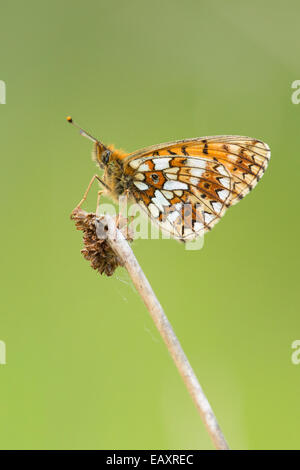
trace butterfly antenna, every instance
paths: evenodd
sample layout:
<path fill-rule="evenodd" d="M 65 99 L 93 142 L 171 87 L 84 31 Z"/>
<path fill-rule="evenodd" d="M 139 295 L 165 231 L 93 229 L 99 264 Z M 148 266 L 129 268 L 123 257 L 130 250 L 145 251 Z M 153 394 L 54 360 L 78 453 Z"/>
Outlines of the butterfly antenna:
<path fill-rule="evenodd" d="M 90 140 L 95 143 L 99 142 L 98 140 L 85 131 L 78 125 L 76 124 L 70 116 L 68 116 L 67 119 L 68 122 L 72 124 L 77 128 L 78 128 L 81 135 L 89 139 Z"/>

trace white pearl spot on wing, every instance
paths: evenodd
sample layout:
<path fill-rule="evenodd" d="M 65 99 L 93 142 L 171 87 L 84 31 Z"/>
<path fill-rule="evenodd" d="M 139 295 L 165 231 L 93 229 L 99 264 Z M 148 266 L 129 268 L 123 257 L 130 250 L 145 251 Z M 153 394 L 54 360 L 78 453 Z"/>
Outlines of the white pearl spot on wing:
<path fill-rule="evenodd" d="M 217 193 L 220 199 L 224 201 L 228 197 L 229 193 L 229 191 L 225 189 L 221 190 L 218 190 Z"/>
<path fill-rule="evenodd" d="M 134 179 L 136 180 L 143 181 L 145 179 L 145 175 L 142 173 L 137 173 L 134 175 Z"/>
<path fill-rule="evenodd" d="M 133 169 L 137 169 L 143 161 L 143 158 L 138 158 L 140 159 L 133 159 L 129 164 Z"/>
<path fill-rule="evenodd" d="M 148 188 L 150 187 L 146 184 L 142 182 L 136 181 L 134 181 L 134 184 L 138 189 L 143 191 L 144 190 L 150 189 Z"/>
<path fill-rule="evenodd" d="M 193 168 L 196 167 L 204 169 L 206 168 L 207 161 L 202 159 L 199 159 L 195 157 L 193 158 L 187 158 L 186 166 L 189 166 Z"/>
<path fill-rule="evenodd" d="M 171 191 L 163 190 L 162 189 L 162 194 L 168 199 L 172 199 L 173 197 L 173 193 Z"/>
<path fill-rule="evenodd" d="M 214 215 L 206 212 L 204 212 L 204 219 L 206 224 L 209 224 L 215 217 Z"/>
<path fill-rule="evenodd" d="M 222 204 L 219 202 L 213 202 L 211 203 L 213 208 L 216 213 L 219 213 L 220 212 L 222 208 Z"/>
<path fill-rule="evenodd" d="M 153 217 L 157 218 L 159 215 L 159 210 L 157 206 L 155 204 L 151 203 L 150 203 L 148 207 L 150 212 Z"/>
<path fill-rule="evenodd" d="M 193 177 L 190 178 L 190 183 L 195 186 L 198 186 L 199 182 L 199 178 Z"/>
<path fill-rule="evenodd" d="M 230 189 L 230 182 L 229 178 L 220 178 L 219 180 L 223 187 L 224 186 L 226 188 Z"/>
<path fill-rule="evenodd" d="M 150 171 L 150 169 L 147 163 L 142 163 L 139 167 L 139 171 L 143 172 L 148 171 Z"/>
<path fill-rule="evenodd" d="M 164 212 L 164 210 L 163 206 L 169 206 L 170 204 L 170 203 L 159 190 L 156 190 L 155 192 L 155 196 L 156 197 L 152 198 L 152 202 L 157 205 L 161 212 Z"/>
<path fill-rule="evenodd" d="M 166 173 L 167 178 L 170 180 L 177 180 L 178 176 L 176 174 L 172 173 Z"/>
<path fill-rule="evenodd" d="M 175 180 L 173 181 L 169 180 L 164 183 L 164 189 L 171 190 L 176 190 L 181 189 L 185 190 L 188 189 L 188 185 L 187 184 L 180 181 Z"/>
<path fill-rule="evenodd" d="M 190 175 L 193 176 L 197 177 L 201 177 L 205 171 L 204 169 L 195 168 L 191 168 L 190 171 Z"/>
<path fill-rule="evenodd" d="M 168 168 L 169 168 L 169 162 L 171 158 L 156 158 L 152 160 L 155 165 L 155 170 L 164 170 Z"/>
<path fill-rule="evenodd" d="M 226 170 L 223 165 L 219 165 L 216 169 L 219 173 L 225 176 L 228 176 L 228 172 Z"/>
<path fill-rule="evenodd" d="M 168 174 L 170 173 L 173 174 L 177 174 L 179 170 L 179 167 L 170 167 L 172 168 L 167 168 L 169 169 L 165 172 Z"/>
<path fill-rule="evenodd" d="M 167 218 L 168 218 L 168 220 L 172 223 L 181 215 L 176 211 L 174 211 L 170 213 Z"/>

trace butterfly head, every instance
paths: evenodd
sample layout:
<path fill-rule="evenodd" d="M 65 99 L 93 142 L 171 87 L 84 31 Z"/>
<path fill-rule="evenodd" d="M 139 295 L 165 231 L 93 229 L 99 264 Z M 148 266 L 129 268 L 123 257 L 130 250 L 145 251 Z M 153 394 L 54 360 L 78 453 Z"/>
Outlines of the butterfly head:
<path fill-rule="evenodd" d="M 94 144 L 93 153 L 92 151 L 93 160 L 97 162 L 102 169 L 109 165 L 110 161 L 111 154 L 112 152 L 100 142 L 96 141 Z"/>

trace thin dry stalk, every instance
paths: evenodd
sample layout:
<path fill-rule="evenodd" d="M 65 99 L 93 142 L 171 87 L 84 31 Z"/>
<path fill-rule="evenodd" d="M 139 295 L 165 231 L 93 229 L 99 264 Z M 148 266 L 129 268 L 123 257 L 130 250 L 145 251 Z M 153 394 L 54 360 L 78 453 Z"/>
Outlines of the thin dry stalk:
<path fill-rule="evenodd" d="M 144 302 L 159 332 L 162 337 L 175 364 L 195 404 L 206 427 L 208 433 L 216 448 L 220 450 L 229 450 L 228 445 L 222 432 L 209 402 L 183 350 L 179 341 L 174 332 L 172 327 L 150 285 L 132 250 L 122 232 L 116 228 L 115 220 L 108 215 L 95 218 L 96 233 L 101 240 L 105 232 L 107 236 L 107 241 L 119 261 L 119 264 L 124 266 L 127 270 L 136 288 Z"/>

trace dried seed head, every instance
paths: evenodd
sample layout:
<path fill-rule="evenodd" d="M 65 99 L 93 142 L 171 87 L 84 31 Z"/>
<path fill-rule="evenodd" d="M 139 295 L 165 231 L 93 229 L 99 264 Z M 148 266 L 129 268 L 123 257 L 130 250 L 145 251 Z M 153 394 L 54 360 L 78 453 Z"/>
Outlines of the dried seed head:
<path fill-rule="evenodd" d="M 111 276 L 118 266 L 122 266 L 122 262 L 112 249 L 106 238 L 101 239 L 97 238 L 95 221 L 99 217 L 94 213 L 88 213 L 79 208 L 75 208 L 71 215 L 71 218 L 75 223 L 77 229 L 83 231 L 83 239 L 84 247 L 81 251 L 85 259 L 89 261 L 92 268 L 96 270 L 101 274 L 106 274 L 107 276 Z M 132 242 L 133 236 L 127 225 L 127 219 L 120 216 L 118 219 L 118 228 L 123 234 L 129 242 Z"/>

